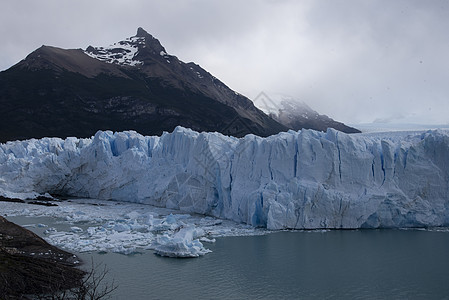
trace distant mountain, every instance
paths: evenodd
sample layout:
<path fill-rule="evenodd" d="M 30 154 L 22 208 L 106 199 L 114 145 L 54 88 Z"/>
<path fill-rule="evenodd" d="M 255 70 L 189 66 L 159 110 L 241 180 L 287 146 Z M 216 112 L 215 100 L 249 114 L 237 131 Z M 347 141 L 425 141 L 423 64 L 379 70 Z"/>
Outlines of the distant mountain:
<path fill-rule="evenodd" d="M 175 56 L 168 54 L 158 40 L 140 27 L 136 35 L 107 47 L 97 47 L 89 46 L 86 50 L 78 49 L 64 49 L 48 46 L 43 46 L 31 53 L 23 60 L 9 69 L 0 73 L 0 143 L 10 140 L 49 137 L 65 137 L 69 136 L 90 137 L 98 130 L 111 130 L 115 131 L 134 130 L 145 135 L 159 135 L 164 131 L 171 131 L 179 125 L 198 131 L 217 131 L 227 135 L 240 137 L 250 133 L 262 136 L 268 136 L 291 128 L 296 129 L 296 124 L 281 123 L 270 117 L 254 106 L 252 101 L 229 88 L 222 82 L 195 63 L 184 63 Z M 321 130 L 327 125 L 317 126 L 319 122 L 308 127 Z"/>
<path fill-rule="evenodd" d="M 168 54 L 159 41 L 140 27 L 135 36 L 107 47 L 95 47 L 89 46 L 86 50 L 74 49 L 67 50 L 48 46 L 43 46 L 31 53 L 23 60 L 9 69 L 0 73 L 0 141 L 43 137 L 48 136 L 65 137 L 69 136 L 90 137 L 99 129 L 116 131 L 135 130 L 146 135 L 158 135 L 165 131 L 172 131 L 178 124 L 199 131 L 218 131 L 228 135 L 241 136 L 250 133 L 262 136 L 272 135 L 288 129 L 257 109 L 249 99 L 233 91 L 222 82 L 194 63 L 184 63 L 174 56 Z"/>
<path fill-rule="evenodd" d="M 346 125 L 340 122 L 334 120 L 326 115 L 322 115 L 312 109 L 305 103 L 285 95 L 275 94 L 268 94 L 262 91 L 254 101 L 255 105 L 278 122 L 287 127 L 294 130 L 299 130 L 303 128 L 308 129 L 312 129 L 320 131 L 326 131 L 329 127 L 347 133 L 360 133 L 361 131 L 355 128 Z"/>

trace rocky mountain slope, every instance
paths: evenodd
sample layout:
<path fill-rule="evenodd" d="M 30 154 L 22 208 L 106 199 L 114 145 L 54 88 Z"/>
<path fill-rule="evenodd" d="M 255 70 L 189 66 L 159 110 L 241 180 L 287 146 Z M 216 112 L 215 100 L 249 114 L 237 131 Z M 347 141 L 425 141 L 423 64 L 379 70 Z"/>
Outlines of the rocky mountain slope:
<path fill-rule="evenodd" d="M 178 124 L 200 131 L 218 131 L 228 135 L 241 136 L 252 133 L 262 136 L 267 136 L 287 129 L 256 108 L 249 99 L 233 91 L 222 82 L 194 63 L 184 63 L 174 56 L 167 54 L 160 42 L 140 27 L 136 35 L 106 48 L 89 46 L 85 51 L 78 49 L 67 50 L 43 45 L 13 67 L 0 73 L 0 141 L 49 136 L 65 137 L 69 136 L 90 137 L 99 129 L 119 131 L 132 129 L 147 135 L 158 135 L 165 131 L 172 131 Z"/>
<path fill-rule="evenodd" d="M 164 131 L 171 131 L 179 125 L 198 131 L 220 132 L 226 135 L 240 137 L 250 133 L 260 136 L 267 136 L 291 129 L 297 129 L 299 125 L 287 123 L 281 118 L 276 121 L 254 106 L 252 101 L 236 92 L 195 63 L 184 63 L 175 56 L 169 55 L 158 40 L 140 27 L 136 35 L 107 47 L 97 47 L 89 46 L 86 50 L 78 49 L 63 49 L 47 46 L 43 46 L 31 53 L 23 60 L 9 69 L 0 73 L 0 143 L 10 140 L 49 137 L 90 137 L 98 130 L 110 130 L 114 131 L 133 130 L 145 135 L 160 135 Z M 305 127 L 322 130 L 334 125 L 318 121 Z"/>

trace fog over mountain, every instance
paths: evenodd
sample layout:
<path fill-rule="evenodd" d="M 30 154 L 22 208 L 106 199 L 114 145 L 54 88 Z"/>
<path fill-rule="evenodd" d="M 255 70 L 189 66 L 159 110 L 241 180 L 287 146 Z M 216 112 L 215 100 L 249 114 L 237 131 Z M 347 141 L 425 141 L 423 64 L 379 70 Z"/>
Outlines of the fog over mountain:
<path fill-rule="evenodd" d="M 6 70 L 43 44 L 56 46 L 67 49 L 108 44 L 127 36 L 140 26 L 163 41 L 168 53 L 176 53 L 180 60 L 196 62 L 236 91 L 252 100 L 262 91 L 274 91 L 288 94 L 306 103 L 313 109 L 334 119 L 351 124 L 386 120 L 390 122 L 448 124 L 449 86 L 446 81 L 449 64 L 449 38 L 447 34 L 449 3 L 444 0 L 427 1 L 411 0 L 385 1 L 360 1 L 354 0 L 338 1 L 263 1 L 249 0 L 244 2 L 228 1 L 185 1 L 175 0 L 169 2 L 134 0 L 125 4 L 121 1 L 90 1 L 82 0 L 74 2 L 46 0 L 38 1 L 25 0 L 4 2 L 0 14 L 0 36 L 3 41 L 0 45 L 0 70 Z"/>

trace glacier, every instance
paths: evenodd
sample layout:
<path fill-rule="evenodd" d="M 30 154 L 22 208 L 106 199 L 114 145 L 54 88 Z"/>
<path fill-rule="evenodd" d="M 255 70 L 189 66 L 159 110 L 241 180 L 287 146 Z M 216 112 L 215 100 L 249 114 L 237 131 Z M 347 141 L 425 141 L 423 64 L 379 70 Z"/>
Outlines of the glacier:
<path fill-rule="evenodd" d="M 89 198 L 133 202 L 206 215 L 270 229 L 311 229 L 433 227 L 449 225 L 449 131 L 405 132 L 361 134 L 348 135 L 332 129 L 322 132 L 307 130 L 283 132 L 266 138 L 250 135 L 240 138 L 228 137 L 218 133 L 200 133 L 178 126 L 172 133 L 165 133 L 161 136 L 144 136 L 132 131 L 121 132 L 99 131 L 91 139 L 67 138 L 48 138 L 9 142 L 0 145 L 0 195 L 13 198 L 23 198 L 47 193 Z"/>

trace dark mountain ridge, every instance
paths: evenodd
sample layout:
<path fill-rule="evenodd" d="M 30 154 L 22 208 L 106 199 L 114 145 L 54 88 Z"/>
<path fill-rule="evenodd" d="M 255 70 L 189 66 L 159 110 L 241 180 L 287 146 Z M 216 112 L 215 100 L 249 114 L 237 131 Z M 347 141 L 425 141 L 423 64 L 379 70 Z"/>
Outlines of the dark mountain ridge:
<path fill-rule="evenodd" d="M 251 133 L 261 136 L 267 136 L 290 129 L 265 114 L 253 105 L 252 101 L 237 93 L 195 63 L 184 63 L 175 56 L 168 54 L 158 40 L 140 27 L 136 35 L 107 47 L 97 47 L 89 46 L 86 50 L 78 49 L 64 49 L 48 46 L 43 46 L 31 53 L 23 60 L 9 69 L 0 73 L 0 143 L 10 140 L 49 137 L 59 137 L 63 138 L 68 136 L 89 137 L 99 130 L 111 130 L 115 131 L 134 130 L 145 135 L 160 135 L 164 131 L 171 131 L 179 125 L 198 131 L 215 131 L 239 137 Z"/>

